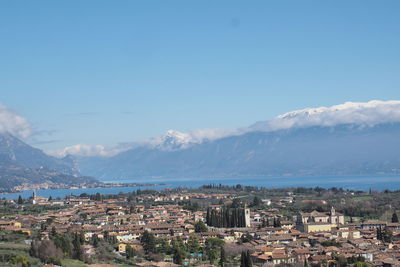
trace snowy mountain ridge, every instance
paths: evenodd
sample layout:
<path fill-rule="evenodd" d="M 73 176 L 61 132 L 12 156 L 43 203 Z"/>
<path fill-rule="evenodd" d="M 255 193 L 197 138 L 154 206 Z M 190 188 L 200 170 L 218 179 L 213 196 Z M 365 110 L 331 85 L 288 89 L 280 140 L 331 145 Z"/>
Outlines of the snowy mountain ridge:
<path fill-rule="evenodd" d="M 255 123 L 247 127 L 232 129 L 203 129 L 191 131 L 187 133 L 180 132 L 176 130 L 169 130 L 160 136 L 150 138 L 137 142 L 124 143 L 116 147 L 105 147 L 101 145 L 97 145 L 77 144 L 60 150 L 54 151 L 50 154 L 60 157 L 68 155 L 83 156 L 98 156 L 105 157 L 114 156 L 125 151 L 139 147 L 145 147 L 162 151 L 175 151 L 189 148 L 196 145 L 217 140 L 222 138 L 229 137 L 238 136 L 253 132 L 270 132 L 300 128 L 319 126 L 324 127 L 334 127 L 340 125 L 352 125 L 360 127 L 371 127 L 379 124 L 400 122 L 400 101 L 396 100 L 389 101 L 373 100 L 368 102 L 347 102 L 342 104 L 325 107 L 309 108 L 288 112 L 277 116 L 269 120 L 261 121 Z"/>

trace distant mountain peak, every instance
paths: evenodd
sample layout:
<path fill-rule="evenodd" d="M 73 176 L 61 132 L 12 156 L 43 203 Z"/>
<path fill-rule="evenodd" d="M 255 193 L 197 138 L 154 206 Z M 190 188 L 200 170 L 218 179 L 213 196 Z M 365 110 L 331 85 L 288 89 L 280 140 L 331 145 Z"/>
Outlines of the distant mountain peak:
<path fill-rule="evenodd" d="M 163 135 L 156 137 L 148 139 L 145 143 L 152 147 L 153 148 L 165 151 L 172 151 L 187 148 L 192 145 L 194 141 L 189 134 L 180 132 L 175 130 L 167 130 Z"/>
<path fill-rule="evenodd" d="M 381 124 L 400 122 L 400 101 L 396 100 L 389 101 L 374 100 L 367 102 L 346 102 L 342 104 L 330 106 L 326 106 L 296 110 L 279 115 L 271 119 L 257 122 L 248 127 L 224 130 L 226 129 L 214 128 L 196 130 L 184 133 L 172 129 L 159 136 L 150 138 L 142 141 L 128 143 L 114 147 L 107 148 L 101 145 L 90 145 L 80 144 L 64 148 L 54 154 L 61 156 L 69 154 L 87 157 L 92 156 L 100 156 L 105 157 L 114 156 L 122 152 L 140 147 L 144 147 L 164 151 L 175 151 L 189 148 L 194 145 L 212 142 L 227 137 L 233 137 L 242 135 L 253 132 L 270 132 L 311 127 L 333 127 L 343 125 L 349 126 L 355 129 L 359 128 L 370 127 Z"/>
<path fill-rule="evenodd" d="M 343 104 L 327 107 L 309 108 L 288 112 L 266 121 L 258 122 L 249 127 L 247 132 L 256 130 L 259 131 L 273 131 L 294 128 L 299 128 L 317 126 L 329 127 L 344 124 L 351 124 L 369 126 L 385 123 L 391 123 L 400 122 L 400 101 L 387 101 L 373 100 L 368 102 L 347 102 Z"/>

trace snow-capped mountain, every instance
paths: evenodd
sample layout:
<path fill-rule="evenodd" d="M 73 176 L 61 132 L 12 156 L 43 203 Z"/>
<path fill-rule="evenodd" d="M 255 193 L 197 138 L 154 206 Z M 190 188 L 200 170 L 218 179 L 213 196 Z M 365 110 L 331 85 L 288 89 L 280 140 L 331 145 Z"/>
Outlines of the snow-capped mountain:
<path fill-rule="evenodd" d="M 174 151 L 187 148 L 194 144 L 198 143 L 198 141 L 194 140 L 189 134 L 178 132 L 180 131 L 172 130 L 168 130 L 166 133 L 160 136 L 146 140 L 142 144 L 147 145 L 152 148 L 158 149 L 164 151 Z"/>
<path fill-rule="evenodd" d="M 378 124 L 387 123 L 400 122 L 400 101 L 381 101 L 376 100 L 363 103 L 349 102 L 329 107 L 310 108 L 289 112 L 278 116 L 270 120 L 255 123 L 255 124 L 249 127 L 248 131 L 273 131 L 285 129 L 306 127 L 319 126 L 333 126 L 345 124 L 354 124 L 362 126 L 373 126 Z"/>
<path fill-rule="evenodd" d="M 126 178 L 161 177 L 217 177 L 287 175 L 333 175 L 356 174 L 400 173 L 400 101 L 371 101 L 366 103 L 347 103 L 330 107 L 312 108 L 286 113 L 264 122 L 258 122 L 248 127 L 227 131 L 214 131 L 210 135 L 206 130 L 196 137 L 196 132 L 184 133 L 169 131 L 164 135 L 108 158 L 82 160 L 80 166 L 82 173 L 108 180 Z"/>

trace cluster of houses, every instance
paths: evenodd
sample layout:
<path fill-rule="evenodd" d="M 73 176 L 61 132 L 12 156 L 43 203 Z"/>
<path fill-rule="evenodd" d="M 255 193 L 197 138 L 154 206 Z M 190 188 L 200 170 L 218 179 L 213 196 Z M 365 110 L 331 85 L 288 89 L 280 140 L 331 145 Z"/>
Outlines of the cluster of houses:
<path fill-rule="evenodd" d="M 294 215 L 291 221 L 279 213 L 279 208 L 268 208 L 249 211 L 249 222 L 246 227 L 223 229 L 209 227 L 207 232 L 195 232 L 195 222 L 206 220 L 206 210 L 190 211 L 177 204 L 164 204 L 168 201 L 197 200 L 210 198 L 227 200 L 232 196 L 228 194 L 181 193 L 161 196 L 144 196 L 132 203 L 125 199 L 108 199 L 97 201 L 86 198 L 71 197 L 61 200 L 51 200 L 35 196 L 30 201 L 36 205 L 64 205 L 59 211 L 49 211 L 41 216 L 23 215 L 12 216 L 5 220 L 0 221 L 0 228 L 12 231 L 22 231 L 30 235 L 32 230 L 39 227 L 45 222 L 50 223 L 48 230 L 54 226 L 57 232 L 75 231 L 84 233 L 85 239 L 90 240 L 94 235 L 103 239 L 105 235 L 115 237 L 117 242 L 115 247 L 117 253 L 124 254 L 128 245 L 139 251 L 144 249 L 139 241 L 142 234 L 147 230 L 156 236 L 171 240 L 179 236 L 184 243 L 193 235 L 197 236 L 200 243 L 204 244 L 208 238 L 218 238 L 224 240 L 226 244 L 230 244 L 250 251 L 254 263 L 261 265 L 268 263 L 273 264 L 304 262 L 311 264 L 328 264 L 337 262 L 338 255 L 347 259 L 361 257 L 374 266 L 393 266 L 400 265 L 400 224 L 383 222 L 346 223 L 343 214 L 337 213 L 333 207 L 329 212 L 322 212 L 314 211 L 307 213 L 301 212 Z M 377 229 L 389 229 L 393 234 L 393 242 L 387 243 L 377 239 Z M 85 244 L 85 254 L 95 253 L 95 248 Z M 161 202 L 155 205 L 147 205 L 145 199 L 151 197 L 154 202 Z M 49 232 L 43 230 L 42 235 L 43 239 L 49 238 Z M 251 236 L 251 240 L 242 241 L 244 235 Z M 271 222 L 271 220 L 280 222 L 275 224 L 265 223 L 265 221 Z M 139 266 L 150 266 L 143 263 Z M 289 197 L 284 199 L 289 202 Z"/>

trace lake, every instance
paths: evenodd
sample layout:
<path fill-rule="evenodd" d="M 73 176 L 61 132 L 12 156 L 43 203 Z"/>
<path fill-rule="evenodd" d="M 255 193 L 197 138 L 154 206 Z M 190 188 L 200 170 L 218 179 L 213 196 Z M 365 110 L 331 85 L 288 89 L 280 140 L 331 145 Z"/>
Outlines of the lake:
<path fill-rule="evenodd" d="M 259 177 L 233 178 L 215 179 L 211 178 L 207 179 L 184 179 L 168 180 L 144 179 L 109 181 L 102 181 L 105 182 L 135 183 L 165 183 L 168 185 L 146 186 L 120 187 L 100 188 L 72 189 L 57 189 L 37 190 L 37 195 L 45 197 L 51 196 L 55 198 L 59 197 L 62 198 L 68 195 L 79 195 L 83 193 L 94 194 L 98 192 L 102 194 L 118 194 L 120 191 L 125 193 L 135 191 L 138 189 L 152 189 L 161 190 L 166 188 L 187 187 L 194 188 L 199 187 L 205 184 L 213 184 L 234 185 L 238 184 L 247 185 L 270 188 L 291 187 L 324 187 L 322 188 L 340 187 L 347 189 L 368 191 L 370 189 L 381 191 L 386 189 L 395 190 L 400 189 L 400 175 L 383 175 L 379 176 L 331 176 L 299 177 Z M 25 199 L 32 196 L 33 191 L 23 191 L 25 192 L 6 194 L 0 194 L 0 198 L 13 199 L 17 199 L 20 194 Z"/>

